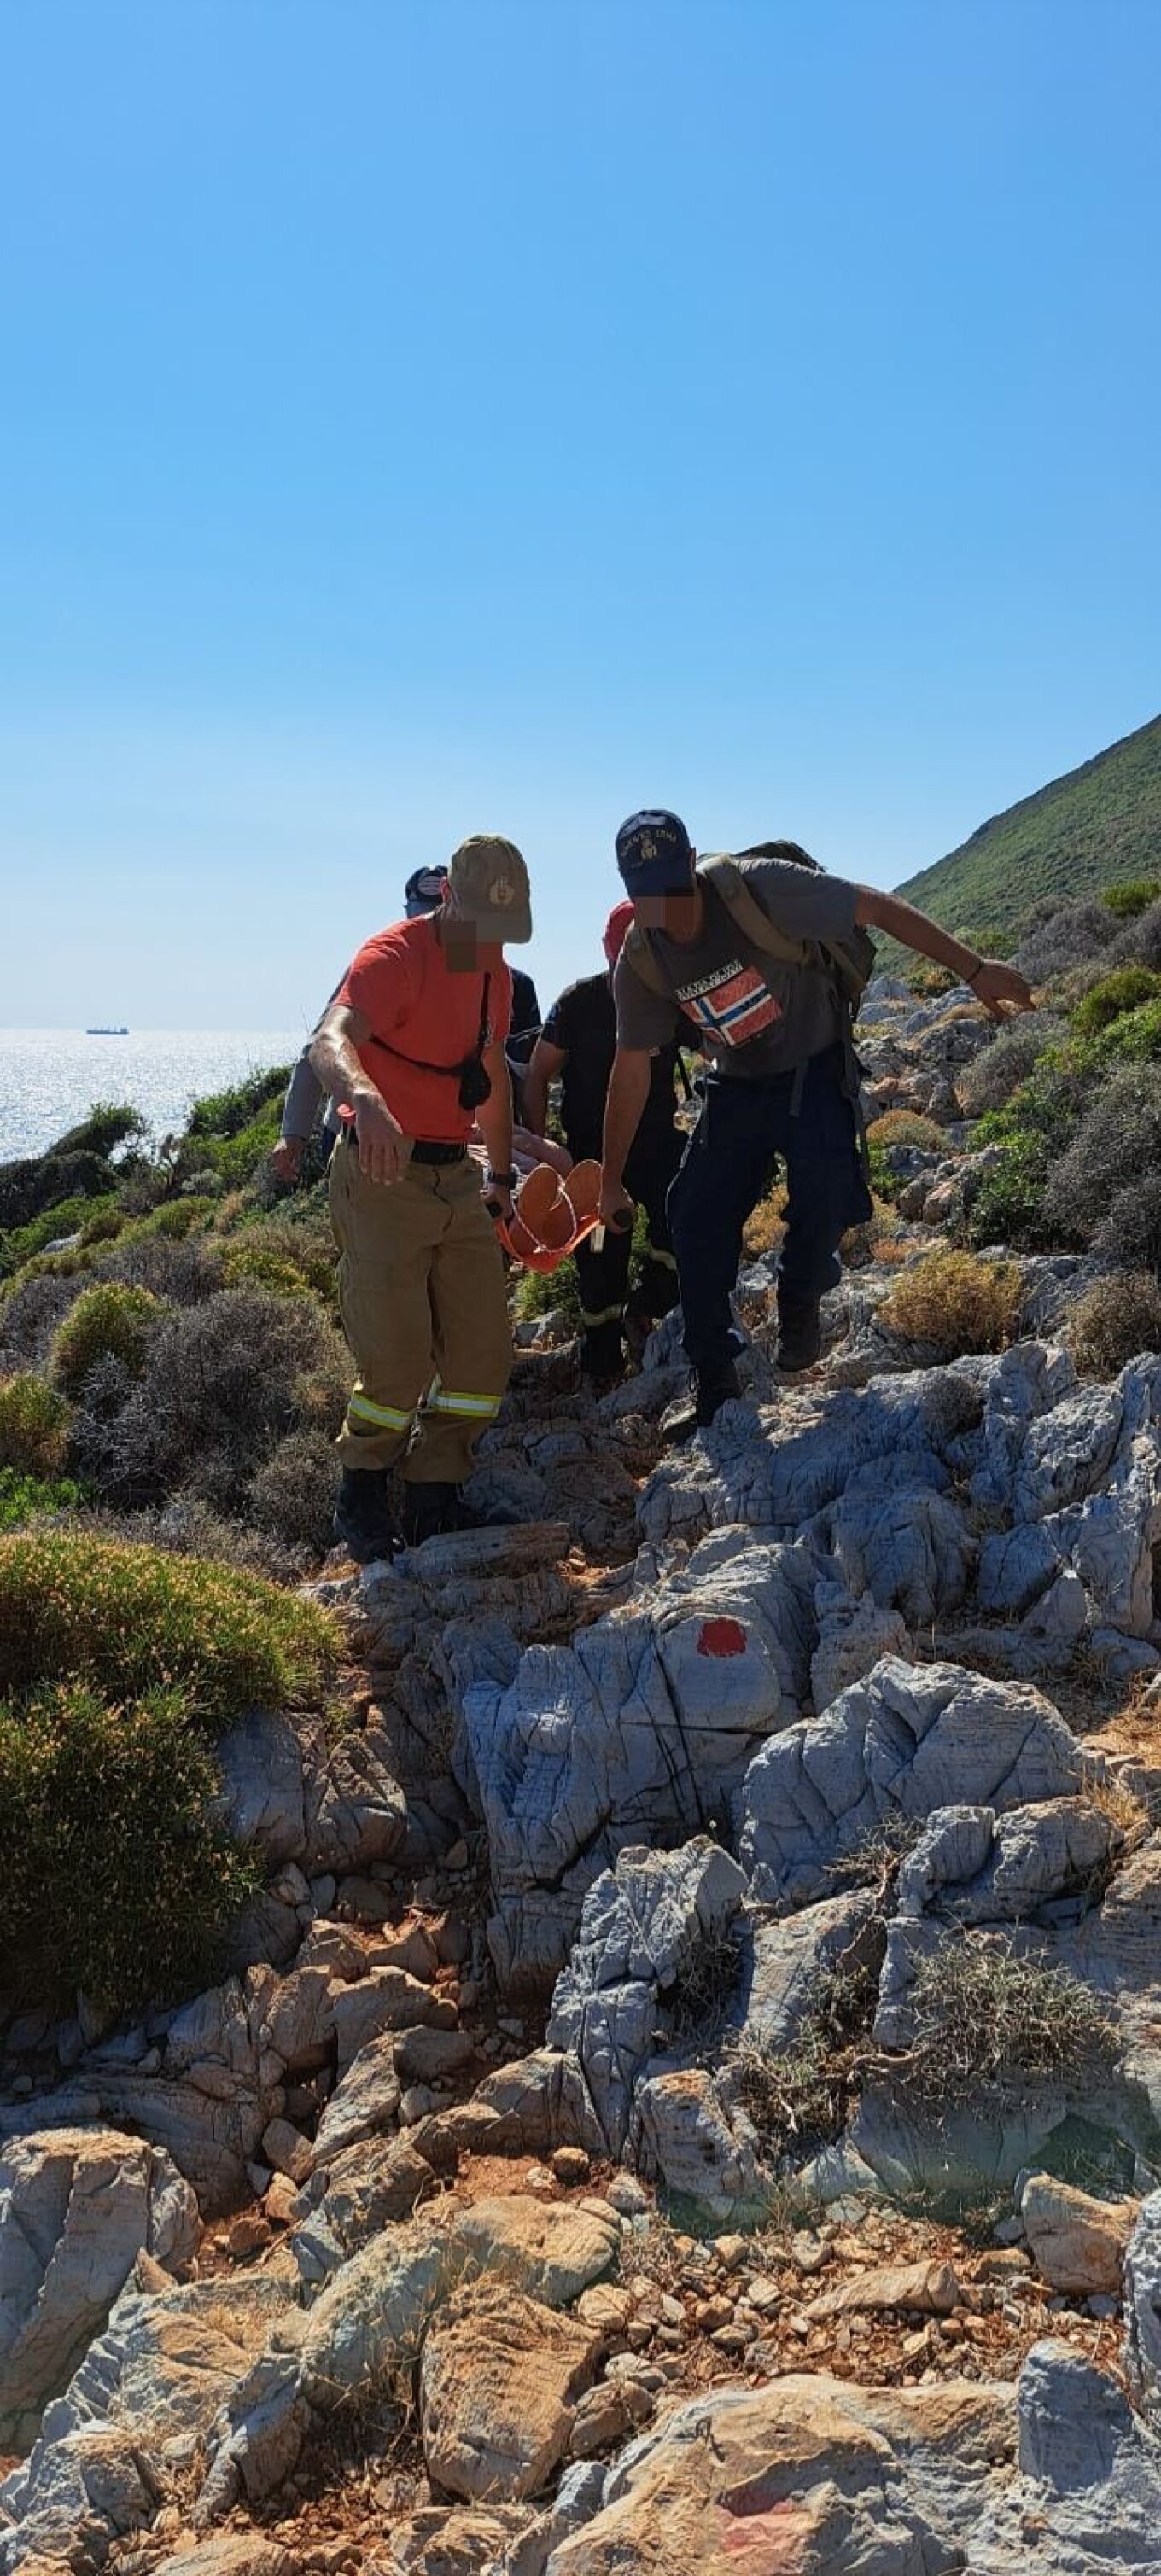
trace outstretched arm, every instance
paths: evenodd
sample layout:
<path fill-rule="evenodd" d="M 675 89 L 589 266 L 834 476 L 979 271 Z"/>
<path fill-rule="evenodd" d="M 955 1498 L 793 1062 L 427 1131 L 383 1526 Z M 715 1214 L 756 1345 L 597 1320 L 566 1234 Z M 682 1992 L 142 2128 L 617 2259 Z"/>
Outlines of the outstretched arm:
<path fill-rule="evenodd" d="M 855 921 L 861 926 L 878 929 L 950 971 L 969 985 L 992 1018 L 998 1021 L 1036 1007 L 1026 979 L 1004 961 L 983 958 L 906 901 L 873 888 L 859 887 Z"/>

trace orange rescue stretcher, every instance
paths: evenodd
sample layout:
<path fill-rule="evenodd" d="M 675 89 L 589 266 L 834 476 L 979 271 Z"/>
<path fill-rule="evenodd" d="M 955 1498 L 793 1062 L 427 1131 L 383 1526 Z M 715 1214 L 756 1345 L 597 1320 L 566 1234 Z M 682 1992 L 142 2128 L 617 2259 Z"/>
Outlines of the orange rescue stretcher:
<path fill-rule="evenodd" d="M 498 1224 L 499 1238 L 516 1263 L 545 1275 L 553 1273 L 599 1226 L 599 1204 L 602 1176 L 600 1163 L 592 1160 L 578 1163 L 564 1180 L 548 1164 L 538 1164 L 526 1176 L 515 1195 L 512 1219 Z"/>

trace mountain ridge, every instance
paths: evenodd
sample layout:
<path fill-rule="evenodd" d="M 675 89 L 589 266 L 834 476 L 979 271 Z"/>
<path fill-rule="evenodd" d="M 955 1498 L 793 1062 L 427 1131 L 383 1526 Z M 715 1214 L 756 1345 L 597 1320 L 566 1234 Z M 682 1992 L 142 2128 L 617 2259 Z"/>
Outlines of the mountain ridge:
<path fill-rule="evenodd" d="M 1097 892 L 1117 880 L 1161 872 L 1161 719 L 1160 715 L 981 824 L 961 845 L 900 884 L 896 891 L 947 927 L 993 946 L 1005 944 L 1034 904 L 1051 896 L 1066 898 Z"/>

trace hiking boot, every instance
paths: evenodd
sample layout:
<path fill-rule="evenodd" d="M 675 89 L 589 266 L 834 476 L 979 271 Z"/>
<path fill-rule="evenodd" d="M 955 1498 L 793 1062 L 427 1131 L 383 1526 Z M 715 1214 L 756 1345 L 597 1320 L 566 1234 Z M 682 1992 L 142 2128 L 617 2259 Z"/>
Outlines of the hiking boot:
<path fill-rule="evenodd" d="M 391 1559 L 399 1543 L 388 1500 L 388 1479 L 386 1469 L 343 1469 L 333 1519 L 333 1536 L 360 1564 Z"/>
<path fill-rule="evenodd" d="M 462 1488 L 448 1481 L 412 1482 L 406 1486 L 403 1510 L 403 1545 L 409 1549 L 420 1547 L 428 1538 L 488 1527 L 512 1526 L 516 1516 L 500 1504 L 485 1511 L 474 1510 L 465 1502 Z"/>
<path fill-rule="evenodd" d="M 693 1402 L 678 1413 L 667 1417 L 663 1427 L 668 1443 L 678 1444 L 691 1438 L 695 1432 L 710 1426 L 725 1403 L 739 1399 L 742 1392 L 736 1364 L 727 1360 L 712 1371 L 693 1372 Z"/>
<path fill-rule="evenodd" d="M 585 1384 L 598 1387 L 602 1393 L 620 1380 L 624 1369 L 624 1351 L 621 1320 L 617 1318 L 586 1330 L 583 1337 L 581 1356 L 581 1375 Z"/>
<path fill-rule="evenodd" d="M 778 1302 L 778 1335 L 775 1365 L 785 1373 L 805 1371 L 817 1362 L 821 1354 L 822 1342 L 819 1299 L 795 1300 L 780 1298 Z"/>

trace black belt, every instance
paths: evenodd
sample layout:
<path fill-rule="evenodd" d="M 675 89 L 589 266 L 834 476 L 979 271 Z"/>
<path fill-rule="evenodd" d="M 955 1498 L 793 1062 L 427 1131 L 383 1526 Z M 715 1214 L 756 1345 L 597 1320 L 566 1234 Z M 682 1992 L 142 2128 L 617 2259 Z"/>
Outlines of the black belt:
<path fill-rule="evenodd" d="M 411 1159 L 415 1163 L 438 1166 L 445 1166 L 459 1163 L 466 1159 L 468 1150 L 465 1145 L 439 1142 L 418 1141 L 413 1145 Z"/>
<path fill-rule="evenodd" d="M 467 1158 L 468 1149 L 466 1145 L 440 1142 L 418 1141 L 412 1145 L 410 1160 L 421 1165 L 446 1167 L 459 1163 Z M 345 1140 L 352 1148 L 357 1150 L 357 1139 L 354 1124 L 347 1124 L 343 1131 Z"/>

